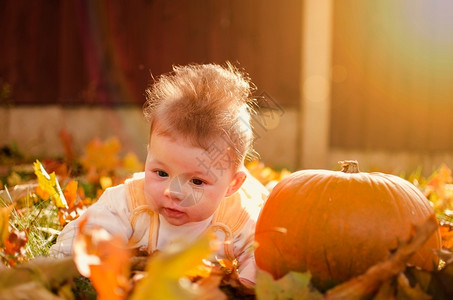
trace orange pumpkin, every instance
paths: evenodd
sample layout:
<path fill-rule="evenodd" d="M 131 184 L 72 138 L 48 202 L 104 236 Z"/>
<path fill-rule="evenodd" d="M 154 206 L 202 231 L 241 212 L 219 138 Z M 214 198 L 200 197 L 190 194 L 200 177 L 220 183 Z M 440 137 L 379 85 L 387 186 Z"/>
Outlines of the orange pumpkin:
<path fill-rule="evenodd" d="M 256 239 L 258 246 L 255 251 L 255 256 L 258 267 L 271 273 L 276 278 L 280 278 L 291 270 L 303 272 L 310 270 L 313 284 L 322 291 L 365 272 L 369 267 L 387 258 L 391 250 L 397 248 L 398 242 L 406 240 L 411 234 L 412 226 L 424 223 L 429 216 L 433 214 L 433 210 L 424 195 L 413 185 L 400 177 L 388 174 L 359 172 L 357 161 L 345 161 L 342 171 L 314 170 L 304 170 L 293 173 L 278 183 L 272 191 L 258 219 L 256 230 Z M 430 271 L 438 266 L 438 258 L 431 249 L 441 249 L 441 239 L 439 229 L 412 258 L 410 263 Z"/>

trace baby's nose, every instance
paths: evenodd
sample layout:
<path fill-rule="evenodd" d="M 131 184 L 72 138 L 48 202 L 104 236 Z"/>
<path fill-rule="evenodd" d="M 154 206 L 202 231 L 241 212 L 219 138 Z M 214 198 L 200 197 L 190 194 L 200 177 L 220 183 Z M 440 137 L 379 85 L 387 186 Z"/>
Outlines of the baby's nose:
<path fill-rule="evenodd" d="M 180 201 L 184 200 L 185 196 L 183 186 L 184 182 L 180 176 L 173 178 L 169 183 L 165 191 L 165 195 L 175 201 Z"/>
<path fill-rule="evenodd" d="M 185 197 L 183 193 L 179 191 L 175 191 L 169 190 L 168 195 L 171 199 L 176 201 L 180 201 L 184 200 Z"/>

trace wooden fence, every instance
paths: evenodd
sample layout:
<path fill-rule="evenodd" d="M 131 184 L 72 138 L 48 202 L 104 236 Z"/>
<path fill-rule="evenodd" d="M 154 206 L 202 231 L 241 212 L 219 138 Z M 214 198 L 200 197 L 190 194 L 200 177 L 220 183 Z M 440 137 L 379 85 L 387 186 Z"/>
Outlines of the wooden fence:
<path fill-rule="evenodd" d="M 183 0 L 179 1 L 149 0 L 122 1 L 118 0 L 19 1 L 5 0 L 0 5 L 0 28 L 1 32 L 0 79 L 12 86 L 12 94 L 8 102 L 14 104 L 52 104 L 73 105 L 139 104 L 143 103 L 144 90 L 151 80 L 150 73 L 157 75 L 171 70 L 172 65 L 211 62 L 223 63 L 228 60 L 247 71 L 257 86 L 279 100 L 281 104 L 297 105 L 299 96 L 300 42 L 300 27 L 301 3 L 297 0 L 280 1 L 258 0 L 237 1 L 221 0 Z"/>
<path fill-rule="evenodd" d="M 2 104 L 17 105 L 94 105 L 143 104 L 143 92 L 151 79 L 150 74 L 157 75 L 168 71 L 176 64 L 232 61 L 249 72 L 259 91 L 271 97 L 284 108 L 301 111 L 302 79 L 304 42 L 303 31 L 304 1 L 294 0 L 279 1 L 275 0 L 183 0 L 179 1 L 151 0 L 122 1 L 118 0 L 19 1 L 8 0 L 0 2 L 0 84 L 10 87 L 10 93 L 2 94 Z M 427 155 L 452 152 L 453 146 L 453 27 L 453 5 L 448 1 L 341 0 L 332 2 L 331 78 L 330 83 L 328 148 L 335 149 L 367 152 L 380 151 L 408 151 Z M 298 123 L 288 125 L 298 127 Z"/>

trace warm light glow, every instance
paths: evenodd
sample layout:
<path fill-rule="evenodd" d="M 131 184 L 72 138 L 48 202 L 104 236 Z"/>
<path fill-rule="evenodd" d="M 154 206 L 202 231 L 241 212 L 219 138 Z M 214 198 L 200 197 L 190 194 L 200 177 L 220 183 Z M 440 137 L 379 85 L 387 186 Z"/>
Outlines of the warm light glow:
<path fill-rule="evenodd" d="M 326 78 L 322 76 L 318 76 L 314 75 L 307 78 L 304 82 L 303 90 L 305 98 L 309 101 L 316 102 L 321 102 L 326 101 L 330 90 L 329 86 L 329 82 Z"/>
<path fill-rule="evenodd" d="M 331 77 L 332 93 L 331 145 L 338 147 L 397 150 L 449 151 L 451 144 L 453 101 L 453 0 L 388 0 L 370 1 L 346 0 L 335 2 L 334 17 Z"/>

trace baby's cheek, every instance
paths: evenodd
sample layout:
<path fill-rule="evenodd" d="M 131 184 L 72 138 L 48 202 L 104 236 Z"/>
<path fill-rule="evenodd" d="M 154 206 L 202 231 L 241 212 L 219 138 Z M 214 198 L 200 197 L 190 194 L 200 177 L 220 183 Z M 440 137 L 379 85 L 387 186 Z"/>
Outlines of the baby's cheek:
<path fill-rule="evenodd" d="M 157 188 L 150 185 L 146 185 L 144 191 L 146 200 L 148 205 L 150 205 L 152 209 L 157 209 L 158 205 L 158 200 L 159 198 L 157 194 L 158 194 L 158 191 L 155 189 Z"/>
<path fill-rule="evenodd" d="M 206 199 L 206 211 L 209 211 L 209 215 L 212 215 L 218 207 L 219 206 L 221 201 L 224 198 L 220 198 L 216 196 L 218 195 L 211 195 L 211 197 L 210 198 L 207 194 Z"/>
<path fill-rule="evenodd" d="M 197 204 L 188 208 L 188 214 L 189 214 L 192 221 L 201 221 L 206 219 L 210 217 L 215 211 L 216 207 L 215 207 L 208 201 L 202 201 Z"/>

